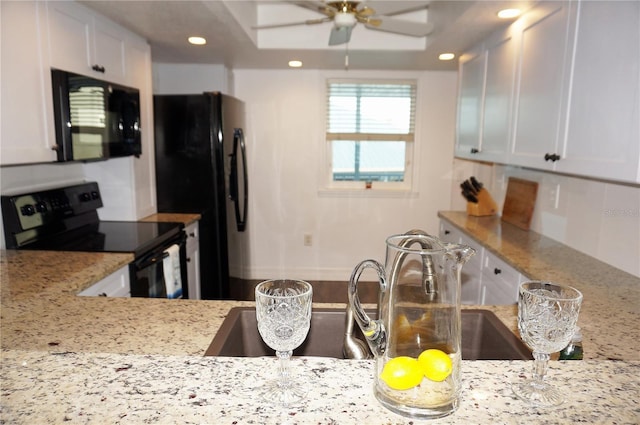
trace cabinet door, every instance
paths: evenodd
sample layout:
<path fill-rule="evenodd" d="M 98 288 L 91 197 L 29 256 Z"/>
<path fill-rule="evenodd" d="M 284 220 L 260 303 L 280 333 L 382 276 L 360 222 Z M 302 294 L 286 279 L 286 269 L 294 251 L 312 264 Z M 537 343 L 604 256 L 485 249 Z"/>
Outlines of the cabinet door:
<path fill-rule="evenodd" d="M 515 50 L 515 39 L 509 30 L 505 33 L 501 33 L 486 42 L 486 73 L 484 94 L 481 151 L 479 155 L 479 159 L 498 162 L 505 162 L 510 144 L 512 107 L 514 85 L 516 57 Z"/>
<path fill-rule="evenodd" d="M 488 305 L 496 305 L 513 304 L 517 303 L 518 297 L 518 287 L 521 280 L 520 273 L 509 265 L 495 256 L 487 254 L 483 260 L 482 281 L 484 296 L 483 304 Z"/>
<path fill-rule="evenodd" d="M 145 41 L 129 40 L 126 47 L 126 77 L 127 85 L 139 88 L 140 94 L 142 155 L 133 159 L 135 186 L 136 217 L 142 217 L 154 213 L 157 208 L 155 169 L 154 131 L 153 120 L 153 98 L 151 78 L 151 55 L 149 46 Z"/>
<path fill-rule="evenodd" d="M 484 52 L 472 53 L 467 60 L 461 60 L 459 72 L 460 73 L 458 107 L 457 136 L 455 153 L 457 157 L 469 158 L 473 158 L 480 150 L 483 96 L 485 72 L 485 61 L 486 57 Z"/>
<path fill-rule="evenodd" d="M 104 69 L 104 80 L 126 84 L 125 53 L 125 49 L 126 45 L 123 32 L 118 30 L 114 25 L 105 23 L 100 18 L 94 18 L 93 34 L 94 36 L 94 62 L 100 69 Z"/>
<path fill-rule="evenodd" d="M 515 114 L 515 133 L 512 151 L 509 159 L 509 163 L 543 169 L 552 169 L 555 164 L 551 161 L 545 161 L 545 154 L 557 154 L 558 140 L 563 130 L 564 114 L 567 109 L 563 107 L 564 91 L 566 87 L 565 59 L 567 54 L 568 2 L 546 3 L 526 14 L 520 23 L 523 29 L 519 35 L 520 57 Z"/>
<path fill-rule="evenodd" d="M 575 46 L 567 137 L 561 159 L 557 165 L 557 170 L 569 173 L 638 182 L 638 165 L 640 150 L 640 2 L 635 1 L 603 2 L 584 1 L 579 4 L 575 37 Z"/>
<path fill-rule="evenodd" d="M 115 297 L 130 297 L 130 289 L 129 266 L 125 266 L 88 288 L 78 294 L 81 296 L 92 296 Z"/>
<path fill-rule="evenodd" d="M 46 162 L 56 161 L 56 154 L 52 149 L 55 139 L 52 122 L 53 116 L 53 105 L 51 89 L 51 79 L 47 54 L 48 50 L 41 47 L 45 37 L 40 37 L 46 26 L 46 12 L 43 3 L 28 1 L 21 2 L 3 1 L 0 5 L 0 37 L 2 41 L 0 52 L 0 72 L 2 76 L 0 94 L 0 142 L 1 148 L 0 161 L 1 165 Z"/>
<path fill-rule="evenodd" d="M 48 6 L 49 38 L 49 50 L 51 54 L 51 63 L 52 67 L 85 75 L 89 74 L 93 65 L 92 54 L 93 47 L 92 34 L 92 15 L 85 10 L 72 2 L 45 2 Z"/>

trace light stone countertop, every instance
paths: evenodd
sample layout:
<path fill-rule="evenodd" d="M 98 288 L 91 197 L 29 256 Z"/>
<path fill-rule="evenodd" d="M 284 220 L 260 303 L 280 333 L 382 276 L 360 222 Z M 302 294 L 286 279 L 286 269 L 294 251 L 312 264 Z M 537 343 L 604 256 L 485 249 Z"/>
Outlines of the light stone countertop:
<path fill-rule="evenodd" d="M 397 424 L 423 423 L 393 414 L 379 405 L 372 395 L 372 361 L 339 360 L 320 358 L 293 359 L 295 372 L 310 377 L 313 397 L 301 408 L 279 410 L 256 400 L 247 389 L 276 374 L 275 358 L 213 358 L 201 357 L 231 306 L 253 306 L 253 302 L 78 297 L 74 295 L 132 260 L 132 256 L 117 254 L 61 253 L 38 251 L 3 251 L 0 256 L 2 369 L 0 379 L 0 423 L 204 423 Z M 599 264 L 592 265 L 594 282 L 577 277 L 586 299 L 599 296 L 604 299 L 588 301 L 580 323 L 585 330 L 585 354 L 594 360 L 551 363 L 549 379 L 567 386 L 567 402 L 559 408 L 546 410 L 532 409 L 512 397 L 508 384 L 529 375 L 532 363 L 519 361 L 463 361 L 463 396 L 460 408 L 452 416 L 429 423 L 481 424 L 512 423 L 639 423 L 640 413 L 640 363 L 635 345 L 637 341 L 638 305 L 638 281 L 616 273 L 616 284 L 603 285 L 597 280 Z M 568 271 L 554 270 L 547 272 L 570 280 L 573 259 L 562 256 L 558 247 L 552 263 L 542 268 L 542 254 L 534 252 L 531 259 L 519 269 L 534 278 L 532 271 L 566 266 Z M 515 329 L 515 306 L 490 307 L 511 329 Z M 344 309 L 344 303 L 320 306 Z M 605 360 L 613 356 L 624 361 Z M 536 251 L 535 243 L 527 246 Z"/>
<path fill-rule="evenodd" d="M 156 213 L 143 218 L 139 221 L 150 222 L 175 222 L 182 223 L 187 226 L 201 219 L 201 215 L 196 213 Z"/>
<path fill-rule="evenodd" d="M 439 217 L 452 224 L 473 238 L 491 252 L 509 263 L 525 275 L 534 280 L 543 280 L 566 284 L 575 287 L 583 293 L 583 300 L 578 323 L 582 331 L 586 359 L 617 359 L 640 360 L 637 344 L 640 338 L 640 278 L 608 265 L 594 258 L 532 231 L 524 231 L 508 223 L 503 223 L 499 216 L 483 217 L 469 217 L 466 212 L 448 211 L 439 213 Z"/>

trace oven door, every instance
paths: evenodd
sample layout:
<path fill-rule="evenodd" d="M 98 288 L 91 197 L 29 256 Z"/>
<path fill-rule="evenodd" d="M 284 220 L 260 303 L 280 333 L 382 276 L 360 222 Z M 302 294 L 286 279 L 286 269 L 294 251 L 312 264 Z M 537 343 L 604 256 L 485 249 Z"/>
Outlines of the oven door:
<path fill-rule="evenodd" d="M 179 272 L 181 277 L 182 295 L 180 298 L 188 298 L 187 290 L 188 286 L 186 268 L 186 236 L 183 231 L 177 237 L 168 241 L 162 245 L 136 259 L 130 266 L 130 273 L 131 297 L 158 298 L 167 298 L 167 293 L 164 268 L 165 260 L 169 255 L 166 251 L 168 248 L 175 244 L 179 246 L 180 268 Z"/>

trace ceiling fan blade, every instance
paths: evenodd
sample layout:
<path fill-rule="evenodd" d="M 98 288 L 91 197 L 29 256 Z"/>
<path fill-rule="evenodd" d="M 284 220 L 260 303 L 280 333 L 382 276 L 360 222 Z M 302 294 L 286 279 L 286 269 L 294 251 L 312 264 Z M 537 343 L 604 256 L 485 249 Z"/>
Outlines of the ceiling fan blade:
<path fill-rule="evenodd" d="M 256 26 L 252 27 L 252 29 L 266 29 L 279 28 L 295 26 L 306 25 L 311 25 L 318 24 L 326 22 L 331 22 L 332 18 L 327 17 L 325 18 L 321 18 L 303 21 L 301 22 L 285 23 L 279 24 L 275 24 Z"/>
<path fill-rule="evenodd" d="M 342 44 L 347 43 L 350 41 L 351 34 L 353 27 L 333 27 L 330 35 L 329 44 L 330 46 Z"/>
<path fill-rule="evenodd" d="M 335 14 L 336 10 L 330 7 L 321 1 L 299 1 L 291 0 L 287 2 L 298 6 L 304 8 L 318 12 L 331 17 Z"/>
<path fill-rule="evenodd" d="M 358 14 L 362 16 L 385 15 L 393 15 L 417 10 L 427 8 L 430 2 L 431 1 L 417 1 L 413 0 L 407 1 L 377 1 L 368 1 L 360 3 L 357 8 Z"/>
<path fill-rule="evenodd" d="M 425 23 L 393 18 L 385 16 L 378 19 L 374 18 L 367 19 L 364 23 L 367 28 L 377 30 L 411 36 L 420 37 L 430 34 L 433 30 L 433 24 L 430 22 Z"/>

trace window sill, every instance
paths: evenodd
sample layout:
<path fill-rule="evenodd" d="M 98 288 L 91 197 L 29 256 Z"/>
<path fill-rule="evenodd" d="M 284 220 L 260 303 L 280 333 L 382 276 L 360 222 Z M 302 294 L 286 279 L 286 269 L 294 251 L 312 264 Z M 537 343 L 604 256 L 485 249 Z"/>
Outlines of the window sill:
<path fill-rule="evenodd" d="M 353 189 L 325 188 L 318 190 L 318 196 L 321 198 L 406 198 L 419 198 L 419 192 L 401 189 Z"/>

